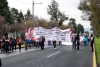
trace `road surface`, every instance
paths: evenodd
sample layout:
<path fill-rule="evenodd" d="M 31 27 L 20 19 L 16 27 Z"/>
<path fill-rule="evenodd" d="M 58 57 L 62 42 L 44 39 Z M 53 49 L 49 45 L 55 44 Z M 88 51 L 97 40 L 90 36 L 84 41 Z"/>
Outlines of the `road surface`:
<path fill-rule="evenodd" d="M 26 51 L 23 49 L 21 50 L 25 51 L 19 54 L 16 53 L 15 55 L 3 57 L 2 58 L 1 57 L 2 61 L 3 66 L 1 67 L 92 67 L 92 55 L 91 48 L 88 44 L 88 46 L 80 46 L 80 50 L 71 49 L 73 48 L 70 46 L 63 46 L 61 47 L 57 46 L 57 49 L 55 49 L 52 47 L 44 48 L 46 49 L 42 50 L 39 48 L 37 50 L 29 51 L 28 50 Z M 35 49 L 37 48 L 32 48 L 29 50 Z"/>

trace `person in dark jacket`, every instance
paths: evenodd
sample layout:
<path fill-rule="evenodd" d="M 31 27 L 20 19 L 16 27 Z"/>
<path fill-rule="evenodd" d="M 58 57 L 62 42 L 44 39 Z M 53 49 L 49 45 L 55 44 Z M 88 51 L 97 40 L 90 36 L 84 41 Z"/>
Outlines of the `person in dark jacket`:
<path fill-rule="evenodd" d="M 56 49 L 56 40 L 51 41 L 53 42 L 54 49 Z"/>
<path fill-rule="evenodd" d="M 79 50 L 80 41 L 80 37 L 78 33 L 76 37 L 77 46 L 77 50 Z"/>
<path fill-rule="evenodd" d="M 92 50 L 91 52 L 95 51 L 94 50 L 93 48 L 94 40 L 93 34 L 91 34 L 90 41 L 91 46 Z"/>
<path fill-rule="evenodd" d="M 12 42 L 13 44 L 13 49 L 15 49 L 16 51 L 17 40 L 14 38 Z"/>
<path fill-rule="evenodd" d="M 2 63 L 0 58 L 0 67 L 2 66 Z"/>
<path fill-rule="evenodd" d="M 45 38 L 46 37 L 42 36 L 40 38 L 41 50 L 44 50 L 44 46 Z"/>
<path fill-rule="evenodd" d="M 9 53 L 9 39 L 10 38 L 6 37 L 5 44 L 5 49 L 6 53 Z"/>

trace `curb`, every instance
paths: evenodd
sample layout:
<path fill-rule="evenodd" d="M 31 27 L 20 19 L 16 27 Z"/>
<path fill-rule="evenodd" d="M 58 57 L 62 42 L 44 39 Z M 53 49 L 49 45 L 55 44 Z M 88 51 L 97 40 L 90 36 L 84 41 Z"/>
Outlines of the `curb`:
<path fill-rule="evenodd" d="M 25 48 L 25 45 L 21 45 L 21 48 Z M 16 48 L 17 49 L 20 47 L 17 45 Z"/>
<path fill-rule="evenodd" d="M 95 48 L 94 46 L 93 58 L 93 67 L 97 67 L 96 57 Z"/>

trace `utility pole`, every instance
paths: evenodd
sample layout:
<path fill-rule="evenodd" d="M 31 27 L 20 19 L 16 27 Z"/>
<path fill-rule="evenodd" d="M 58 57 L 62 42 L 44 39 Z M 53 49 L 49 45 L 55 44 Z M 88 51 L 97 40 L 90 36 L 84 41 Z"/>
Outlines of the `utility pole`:
<path fill-rule="evenodd" d="M 43 4 L 41 3 L 34 3 L 34 2 L 33 0 L 32 7 L 32 18 L 34 21 L 34 5 L 37 4 Z"/>

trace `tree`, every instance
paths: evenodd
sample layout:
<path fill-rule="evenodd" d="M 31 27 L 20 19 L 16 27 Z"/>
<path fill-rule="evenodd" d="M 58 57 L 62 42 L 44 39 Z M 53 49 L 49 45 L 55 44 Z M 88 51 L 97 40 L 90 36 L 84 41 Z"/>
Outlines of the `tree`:
<path fill-rule="evenodd" d="M 26 15 L 25 16 L 25 20 L 27 20 L 31 18 L 31 13 L 29 9 L 28 8 Z"/>
<path fill-rule="evenodd" d="M 48 25 L 45 19 L 39 19 L 38 22 L 39 22 L 39 26 L 43 27 L 44 28 L 48 28 Z"/>
<path fill-rule="evenodd" d="M 4 17 L 0 16 L 0 37 L 3 36 L 4 32 L 5 32 L 4 29 L 4 25 L 5 21 Z"/>
<path fill-rule="evenodd" d="M 59 5 L 58 4 L 55 0 L 51 0 L 51 4 L 49 6 L 48 4 L 47 13 L 51 16 L 50 20 L 55 21 L 57 21 L 59 24 L 60 27 L 63 23 L 63 21 L 68 20 L 68 16 L 67 18 L 65 14 L 64 13 L 64 12 L 59 11 L 59 7 L 58 9 Z"/>
<path fill-rule="evenodd" d="M 8 4 L 7 0 L 0 0 L 0 15 L 4 17 L 7 23 L 13 24 L 14 23 L 13 18 L 9 10 Z"/>
<path fill-rule="evenodd" d="M 22 12 L 23 11 L 20 11 L 19 16 L 21 20 L 24 20 L 24 16 Z"/>
<path fill-rule="evenodd" d="M 83 15 L 82 16 L 83 20 L 87 20 L 91 21 L 91 25 L 95 35 L 98 37 L 100 36 L 100 30 L 99 32 L 100 26 L 100 8 L 99 3 L 100 5 L 100 0 L 81 0 L 78 8 L 84 13 L 82 13 Z"/>
<path fill-rule="evenodd" d="M 84 29 L 83 25 L 79 24 L 78 23 L 77 29 L 77 33 L 80 34 L 80 33 L 83 34 L 84 33 Z"/>
<path fill-rule="evenodd" d="M 59 21 L 59 26 L 62 26 L 64 21 L 67 20 L 68 20 L 68 16 L 67 18 L 63 11 L 62 14 L 59 10 L 58 16 L 58 20 L 59 18 L 58 23 Z"/>
<path fill-rule="evenodd" d="M 78 32 L 77 31 L 77 26 L 75 21 L 77 21 L 73 18 L 70 18 L 69 21 L 68 25 L 70 25 L 73 29 L 74 27 L 74 33 Z"/>
<path fill-rule="evenodd" d="M 14 20 L 14 22 L 19 22 L 20 21 L 18 9 L 14 8 L 11 8 L 11 12 Z"/>

